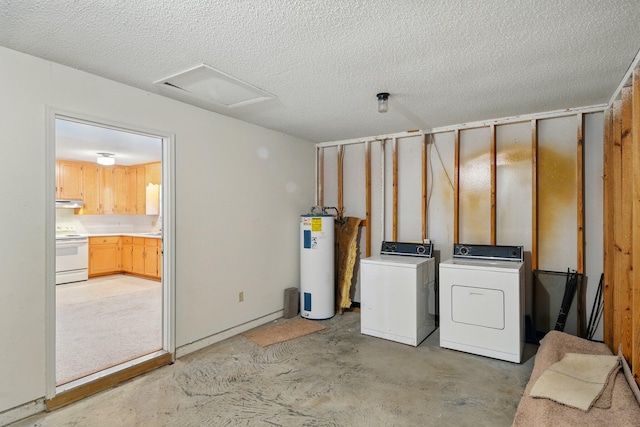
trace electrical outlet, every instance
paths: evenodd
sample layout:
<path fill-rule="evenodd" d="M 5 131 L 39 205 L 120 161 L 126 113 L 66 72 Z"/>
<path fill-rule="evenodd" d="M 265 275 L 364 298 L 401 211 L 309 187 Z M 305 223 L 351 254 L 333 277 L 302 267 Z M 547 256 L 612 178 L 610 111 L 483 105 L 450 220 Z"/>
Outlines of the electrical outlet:
<path fill-rule="evenodd" d="M 239 292 L 238 297 L 238 302 L 243 302 L 244 298 L 243 292 L 241 292 L 243 291 Z"/>

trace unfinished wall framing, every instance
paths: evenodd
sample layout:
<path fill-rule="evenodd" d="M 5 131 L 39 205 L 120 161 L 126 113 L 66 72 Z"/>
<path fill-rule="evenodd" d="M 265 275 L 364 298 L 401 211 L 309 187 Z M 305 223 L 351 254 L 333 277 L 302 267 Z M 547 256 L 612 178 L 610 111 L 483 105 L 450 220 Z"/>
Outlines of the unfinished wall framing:
<path fill-rule="evenodd" d="M 584 119 L 602 121 L 603 106 L 585 109 L 567 110 L 551 114 L 503 119 L 437 129 L 318 144 L 318 192 L 326 206 L 341 205 L 345 216 L 354 216 L 361 211 L 365 226 L 361 243 L 363 257 L 377 252 L 383 240 L 415 241 L 432 240 L 440 260 L 452 257 L 453 243 L 522 245 L 527 253 L 527 270 L 537 269 L 585 272 L 584 185 L 584 150 L 601 154 L 601 145 L 584 148 Z M 576 313 L 575 303 L 567 327 L 568 332 L 584 335 L 586 312 Z M 362 188 L 363 197 L 344 197 L 344 186 L 347 181 Z M 345 169 L 340 157 L 356 152 L 355 146 L 361 146 L 359 162 L 353 162 Z M 531 312 L 532 278 L 528 279 L 527 313 Z M 602 142 L 602 133 L 593 139 Z M 595 268 L 601 273 L 601 261 Z"/>
<path fill-rule="evenodd" d="M 619 99 L 615 100 L 605 114 L 604 177 L 604 332 L 604 342 L 616 353 L 620 345 L 623 354 L 632 367 L 632 372 L 636 382 L 640 383 L 640 268 L 633 268 L 640 265 L 640 68 L 636 68 L 633 73 L 630 84 L 622 88 Z"/>

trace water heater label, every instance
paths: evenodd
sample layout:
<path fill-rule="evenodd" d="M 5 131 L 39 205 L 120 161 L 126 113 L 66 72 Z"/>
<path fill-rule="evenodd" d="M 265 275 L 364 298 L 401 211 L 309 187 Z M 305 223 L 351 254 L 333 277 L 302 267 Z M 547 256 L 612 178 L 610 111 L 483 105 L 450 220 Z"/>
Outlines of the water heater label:
<path fill-rule="evenodd" d="M 303 225 L 306 226 L 310 226 L 311 224 L 311 218 L 305 217 L 303 217 L 302 220 Z"/>
<path fill-rule="evenodd" d="M 311 231 L 309 230 L 303 230 L 303 244 L 305 249 L 307 249 L 311 248 Z"/>
<path fill-rule="evenodd" d="M 312 218 L 312 225 L 311 223 L 312 231 L 315 232 L 322 232 L 322 218 Z"/>

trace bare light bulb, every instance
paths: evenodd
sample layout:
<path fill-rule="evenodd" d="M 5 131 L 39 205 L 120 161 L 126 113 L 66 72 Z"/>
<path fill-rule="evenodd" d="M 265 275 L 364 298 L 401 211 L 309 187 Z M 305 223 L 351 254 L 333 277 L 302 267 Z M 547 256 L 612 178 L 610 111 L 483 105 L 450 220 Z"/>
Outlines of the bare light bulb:
<path fill-rule="evenodd" d="M 375 96 L 377 96 L 378 102 L 378 112 L 381 113 L 386 113 L 388 110 L 388 101 L 389 93 L 379 93 Z"/>

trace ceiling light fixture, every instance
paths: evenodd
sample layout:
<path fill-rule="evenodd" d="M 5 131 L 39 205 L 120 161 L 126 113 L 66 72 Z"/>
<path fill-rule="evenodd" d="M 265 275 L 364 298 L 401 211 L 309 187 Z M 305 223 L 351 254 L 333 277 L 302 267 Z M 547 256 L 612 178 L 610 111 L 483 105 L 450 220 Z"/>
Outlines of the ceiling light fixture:
<path fill-rule="evenodd" d="M 115 163 L 115 158 L 113 153 L 97 153 L 98 155 L 97 160 L 96 160 L 98 164 L 107 166 L 114 165 Z"/>
<path fill-rule="evenodd" d="M 386 113 L 388 110 L 388 101 L 389 93 L 384 92 L 382 93 L 378 93 L 376 96 L 378 100 L 378 112 L 381 113 Z"/>

